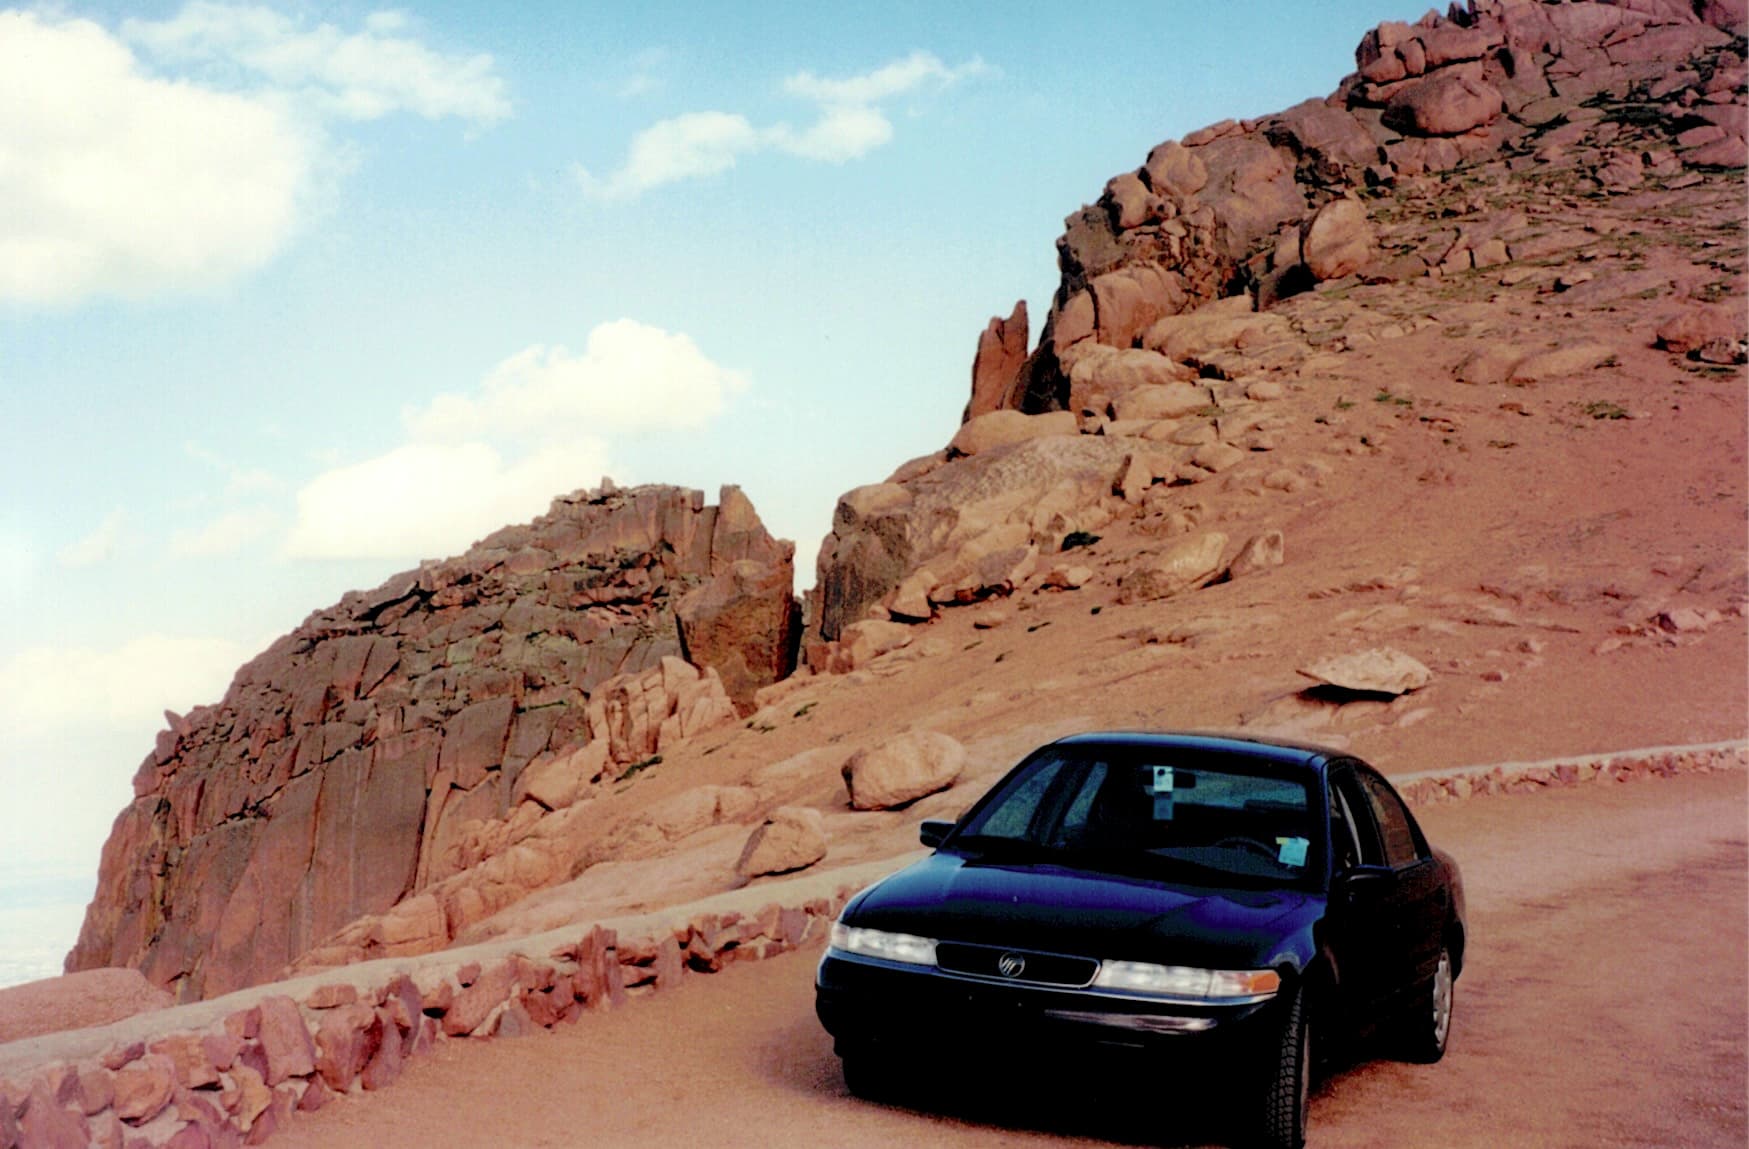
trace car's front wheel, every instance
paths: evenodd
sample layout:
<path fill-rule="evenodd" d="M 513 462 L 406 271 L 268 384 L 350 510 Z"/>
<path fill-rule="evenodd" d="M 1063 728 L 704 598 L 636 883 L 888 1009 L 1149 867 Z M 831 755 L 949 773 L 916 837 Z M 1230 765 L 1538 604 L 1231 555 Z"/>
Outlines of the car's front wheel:
<path fill-rule="evenodd" d="M 1265 1066 L 1261 1112 L 1262 1121 L 1257 1140 L 1260 1149 L 1302 1149 L 1305 1143 L 1308 1105 L 1312 1072 L 1311 1027 L 1305 991 L 1303 986 L 1295 988 L 1288 1003 L 1277 1046 Z"/>
<path fill-rule="evenodd" d="M 1404 1018 L 1401 1034 L 1402 1055 L 1405 1060 L 1429 1064 L 1439 1061 L 1445 1054 L 1449 1040 L 1455 997 L 1455 974 L 1449 951 L 1442 946 L 1433 976 L 1416 996 Z"/>

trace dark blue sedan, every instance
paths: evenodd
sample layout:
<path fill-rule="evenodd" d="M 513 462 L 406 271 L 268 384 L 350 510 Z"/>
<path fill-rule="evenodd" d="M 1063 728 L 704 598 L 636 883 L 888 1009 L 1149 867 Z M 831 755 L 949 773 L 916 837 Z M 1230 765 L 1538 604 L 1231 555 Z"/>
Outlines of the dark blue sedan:
<path fill-rule="evenodd" d="M 1456 863 L 1429 845 L 1405 804 L 1383 777 L 1357 758 L 1314 747 L 1201 735 L 1092 733 L 1052 742 L 1021 762 L 957 822 L 923 822 L 921 837 L 936 853 L 857 894 L 836 923 L 817 975 L 816 1013 L 833 1037 L 852 1091 L 881 1096 L 923 1031 L 1018 1048 L 1139 1047 L 1228 1064 L 1248 1086 L 1240 1114 L 1248 1140 L 1275 1147 L 1303 1145 L 1313 1035 L 1386 1033 L 1408 1060 L 1437 1061 L 1445 1051 L 1466 942 L 1463 890 Z"/>

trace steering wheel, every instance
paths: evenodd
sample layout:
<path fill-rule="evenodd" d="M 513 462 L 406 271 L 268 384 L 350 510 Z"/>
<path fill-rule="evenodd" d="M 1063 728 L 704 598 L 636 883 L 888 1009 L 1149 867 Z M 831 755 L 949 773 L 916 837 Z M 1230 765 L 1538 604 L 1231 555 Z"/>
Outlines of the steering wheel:
<path fill-rule="evenodd" d="M 1272 861 L 1276 860 L 1276 852 L 1257 840 L 1240 836 L 1234 836 L 1221 839 L 1212 844 L 1216 847 L 1233 847 L 1250 850 L 1268 858 Z"/>

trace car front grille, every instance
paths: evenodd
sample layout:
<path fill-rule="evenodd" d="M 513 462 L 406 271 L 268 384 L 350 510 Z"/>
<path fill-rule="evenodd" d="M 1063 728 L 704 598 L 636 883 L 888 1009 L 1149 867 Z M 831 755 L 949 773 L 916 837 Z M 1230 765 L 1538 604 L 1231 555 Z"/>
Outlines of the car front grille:
<path fill-rule="evenodd" d="M 938 968 L 946 972 L 1000 981 L 1081 988 L 1091 984 L 1100 964 L 1094 959 L 1044 953 L 1033 951 L 944 941 L 938 943 L 936 950 Z"/>

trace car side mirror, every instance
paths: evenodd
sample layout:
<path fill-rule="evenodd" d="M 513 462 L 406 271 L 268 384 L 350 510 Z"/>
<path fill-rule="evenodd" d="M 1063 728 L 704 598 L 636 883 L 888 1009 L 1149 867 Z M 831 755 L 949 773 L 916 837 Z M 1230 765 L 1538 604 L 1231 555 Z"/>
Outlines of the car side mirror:
<path fill-rule="evenodd" d="M 1372 865 L 1360 865 L 1344 870 L 1336 876 L 1334 884 L 1335 891 L 1347 904 L 1360 904 L 1380 897 L 1395 879 L 1395 873 L 1389 867 Z"/>
<path fill-rule="evenodd" d="M 919 828 L 919 838 L 922 845 L 931 849 L 939 847 L 955 827 L 955 823 L 951 821 L 934 819 L 928 819 L 921 822 Z"/>

